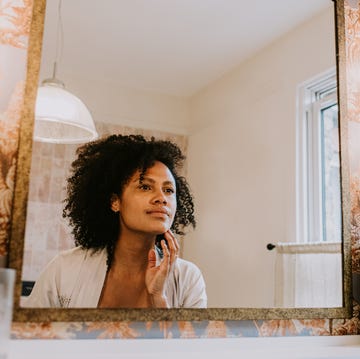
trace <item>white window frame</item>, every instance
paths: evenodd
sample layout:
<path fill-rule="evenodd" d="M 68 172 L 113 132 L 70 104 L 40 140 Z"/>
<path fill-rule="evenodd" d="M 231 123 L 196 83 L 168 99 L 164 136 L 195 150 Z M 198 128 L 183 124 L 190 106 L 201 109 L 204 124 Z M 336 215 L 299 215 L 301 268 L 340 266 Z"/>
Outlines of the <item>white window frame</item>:
<path fill-rule="evenodd" d="M 321 142 L 320 138 L 321 114 L 321 109 L 332 105 L 337 104 L 336 77 L 336 69 L 334 68 L 299 85 L 297 89 L 297 112 L 296 135 L 296 243 L 322 242 L 324 237 L 323 230 L 323 201 L 321 159 Z"/>

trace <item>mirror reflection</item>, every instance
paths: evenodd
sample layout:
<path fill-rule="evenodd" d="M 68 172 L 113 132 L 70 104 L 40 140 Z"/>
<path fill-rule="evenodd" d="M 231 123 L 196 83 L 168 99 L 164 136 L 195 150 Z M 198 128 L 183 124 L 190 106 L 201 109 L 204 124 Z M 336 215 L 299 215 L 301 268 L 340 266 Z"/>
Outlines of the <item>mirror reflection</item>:
<path fill-rule="evenodd" d="M 55 42 L 58 35 L 58 1 L 47 1 L 40 81 L 52 76 L 54 60 L 57 60 L 57 77 L 63 81 L 67 89 L 81 98 L 88 107 L 100 136 L 116 133 L 150 136 L 175 142 L 187 156 L 184 172 L 194 196 L 197 228 L 180 237 L 180 257 L 194 263 L 200 268 L 205 281 L 209 307 L 342 307 L 341 227 L 338 131 L 336 93 L 334 14 L 332 0 L 292 2 L 277 0 L 269 4 L 237 1 L 194 3 L 157 1 L 156 6 L 145 1 L 109 1 L 106 6 L 78 0 L 61 2 L 62 34 L 60 45 Z M 62 217 L 64 187 L 71 163 L 75 157 L 76 144 L 57 144 L 34 141 L 33 150 L 22 277 L 25 291 L 36 280 L 46 264 L 60 251 L 72 248 L 75 244 L 68 224 Z"/>

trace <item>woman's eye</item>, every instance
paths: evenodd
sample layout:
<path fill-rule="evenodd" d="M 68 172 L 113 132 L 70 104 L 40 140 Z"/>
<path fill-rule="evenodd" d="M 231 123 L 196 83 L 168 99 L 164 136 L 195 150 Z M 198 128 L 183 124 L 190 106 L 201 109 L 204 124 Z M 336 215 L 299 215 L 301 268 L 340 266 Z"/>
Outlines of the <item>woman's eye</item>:
<path fill-rule="evenodd" d="M 146 191 L 151 189 L 151 187 L 150 186 L 146 184 L 143 184 L 139 186 L 139 188 Z"/>
<path fill-rule="evenodd" d="M 166 188 L 165 191 L 166 193 L 171 194 L 175 193 L 175 190 L 171 188 Z"/>

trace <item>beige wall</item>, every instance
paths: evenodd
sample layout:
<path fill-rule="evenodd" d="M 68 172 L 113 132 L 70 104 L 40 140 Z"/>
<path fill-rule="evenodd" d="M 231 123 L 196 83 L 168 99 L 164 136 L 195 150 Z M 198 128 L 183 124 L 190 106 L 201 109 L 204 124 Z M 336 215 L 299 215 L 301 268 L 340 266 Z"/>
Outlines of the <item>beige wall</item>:
<path fill-rule="evenodd" d="M 140 128 L 150 130 L 156 130 L 179 134 L 186 134 L 188 131 L 188 122 L 189 118 L 188 107 L 188 100 L 185 98 L 172 96 L 165 94 L 144 90 L 122 87 L 117 84 L 92 80 L 91 78 L 86 79 L 78 77 L 74 74 L 66 72 L 58 76 L 65 82 L 66 87 L 79 96 L 88 106 L 96 122 L 112 123 L 136 128 Z M 41 80 L 49 76 L 49 72 L 44 69 L 41 72 Z"/>
<path fill-rule="evenodd" d="M 191 126 L 188 155 L 189 159 L 188 174 L 196 198 L 198 218 L 198 229 L 185 242 L 185 257 L 197 263 L 203 271 L 207 285 L 210 306 L 258 307 L 270 307 L 274 305 L 274 267 L 275 251 L 269 252 L 266 248 L 267 243 L 295 241 L 295 213 L 296 89 L 298 84 L 335 66 L 335 61 L 333 13 L 331 9 L 294 30 L 195 95 L 190 102 Z"/>

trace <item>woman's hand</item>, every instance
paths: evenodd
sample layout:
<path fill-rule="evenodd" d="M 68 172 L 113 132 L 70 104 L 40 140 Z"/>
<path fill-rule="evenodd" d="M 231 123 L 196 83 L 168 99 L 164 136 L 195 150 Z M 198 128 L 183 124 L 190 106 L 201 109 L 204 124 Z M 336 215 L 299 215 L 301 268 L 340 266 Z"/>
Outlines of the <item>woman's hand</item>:
<path fill-rule="evenodd" d="M 165 240 L 161 240 L 161 245 L 163 254 L 163 258 L 159 266 L 156 265 L 156 258 L 155 249 L 150 249 L 148 257 L 148 264 L 145 276 L 145 285 L 150 296 L 153 307 L 158 308 L 170 308 L 166 297 L 165 290 L 166 282 L 175 265 L 179 250 L 179 245 L 177 240 L 169 229 L 164 235 L 168 244 L 167 246 Z"/>

